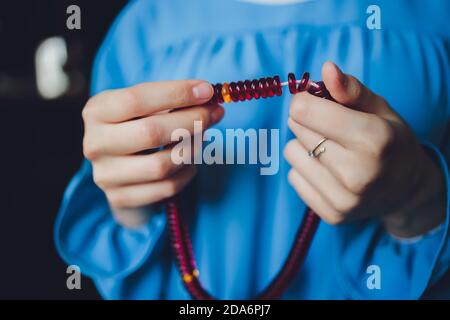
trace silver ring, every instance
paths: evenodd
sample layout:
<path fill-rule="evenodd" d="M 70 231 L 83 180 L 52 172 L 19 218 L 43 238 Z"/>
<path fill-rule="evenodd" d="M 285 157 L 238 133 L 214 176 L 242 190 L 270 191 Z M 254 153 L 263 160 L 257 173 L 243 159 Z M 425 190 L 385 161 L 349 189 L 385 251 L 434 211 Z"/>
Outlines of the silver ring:
<path fill-rule="evenodd" d="M 326 148 L 321 146 L 324 142 L 328 140 L 328 139 L 324 137 L 324 138 L 319 141 L 319 142 L 313 150 L 308 151 L 308 156 L 313 157 L 311 158 L 316 158 L 320 156 L 320 154 L 324 153 L 326 150 Z"/>

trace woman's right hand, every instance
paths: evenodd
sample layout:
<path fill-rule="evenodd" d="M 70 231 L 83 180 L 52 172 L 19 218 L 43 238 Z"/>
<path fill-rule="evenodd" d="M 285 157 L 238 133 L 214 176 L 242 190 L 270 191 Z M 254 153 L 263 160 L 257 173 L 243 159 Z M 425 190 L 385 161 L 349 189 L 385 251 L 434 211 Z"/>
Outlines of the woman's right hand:
<path fill-rule="evenodd" d="M 195 166 L 190 164 L 174 164 L 171 159 L 171 148 L 167 147 L 155 153 L 145 154 L 146 151 L 172 144 L 171 135 L 175 129 L 183 128 L 194 134 L 194 121 L 200 120 L 204 129 L 216 123 L 223 117 L 224 111 L 220 105 L 203 105 L 213 96 L 213 87 L 206 82 L 197 80 L 173 81 L 145 83 L 128 88 L 106 91 L 91 98 L 82 111 L 85 129 L 83 144 L 84 156 L 92 162 L 94 183 L 105 193 L 116 220 L 125 227 L 135 227 L 145 222 L 148 217 L 145 207 L 149 205 L 174 196 L 196 175 Z"/>

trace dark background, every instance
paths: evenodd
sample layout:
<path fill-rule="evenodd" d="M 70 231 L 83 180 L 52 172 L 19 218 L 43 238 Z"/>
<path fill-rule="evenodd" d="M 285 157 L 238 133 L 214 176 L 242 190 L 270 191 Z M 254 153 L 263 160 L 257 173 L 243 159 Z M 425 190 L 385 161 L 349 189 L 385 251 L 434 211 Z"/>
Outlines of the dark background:
<path fill-rule="evenodd" d="M 74 299 L 94 299 L 99 297 L 90 279 L 82 278 L 82 290 L 67 290 L 66 285 L 66 266 L 57 254 L 53 240 L 53 226 L 65 186 L 79 167 L 82 157 L 82 140 L 83 128 L 80 114 L 88 95 L 89 79 L 94 56 L 111 23 L 126 1 L 110 0 L 71 0 L 13 0 L 0 2 L 0 153 L 0 213 L 0 299 Z M 63 36 L 67 43 L 69 56 L 66 68 L 69 74 L 76 75 L 68 93 L 56 100 L 43 100 L 36 90 L 34 57 L 38 44 L 51 36 Z M 81 30 L 67 30 L 66 25 L 66 7 L 76 3 L 81 9 Z"/>

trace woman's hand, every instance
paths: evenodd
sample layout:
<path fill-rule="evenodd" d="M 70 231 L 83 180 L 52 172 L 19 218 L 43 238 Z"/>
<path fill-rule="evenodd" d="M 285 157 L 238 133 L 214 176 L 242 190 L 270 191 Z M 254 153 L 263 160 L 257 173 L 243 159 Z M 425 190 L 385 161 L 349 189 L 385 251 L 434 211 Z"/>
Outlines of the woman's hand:
<path fill-rule="evenodd" d="M 145 206 L 173 196 L 181 190 L 194 176 L 196 171 L 194 165 L 175 165 L 171 159 L 171 147 L 148 155 L 148 150 L 172 144 L 171 137 L 172 131 L 179 128 L 184 128 L 194 133 L 194 121 L 201 120 L 205 129 L 223 118 L 224 110 L 220 105 L 200 106 L 212 97 L 213 89 L 207 82 L 192 80 L 149 83 L 145 83 L 129 88 L 107 91 L 97 95 L 89 100 L 82 113 L 85 127 L 83 147 L 85 157 L 91 161 L 93 168 L 93 180 L 105 193 L 117 221 L 125 226 L 134 227 L 144 223 L 147 217 Z M 182 108 L 169 113 L 168 110 Z"/>
<path fill-rule="evenodd" d="M 315 97 L 307 93 L 299 93 L 292 99 L 288 124 L 297 138 L 289 142 L 285 149 L 285 157 L 292 166 L 289 176 L 289 181 L 302 198 L 322 219 L 332 224 L 378 215 L 383 221 L 388 231 L 400 237 L 410 237 L 422 234 L 443 222 L 445 215 L 445 198 L 443 177 L 438 166 L 420 144 L 408 126 L 391 108 L 385 100 L 365 87 L 354 77 L 344 74 L 332 63 L 328 62 L 323 67 L 323 81 L 336 102 Z M 323 137 L 329 138 L 321 145 L 326 150 L 315 158 L 308 155 L 308 150 L 313 150 Z"/>

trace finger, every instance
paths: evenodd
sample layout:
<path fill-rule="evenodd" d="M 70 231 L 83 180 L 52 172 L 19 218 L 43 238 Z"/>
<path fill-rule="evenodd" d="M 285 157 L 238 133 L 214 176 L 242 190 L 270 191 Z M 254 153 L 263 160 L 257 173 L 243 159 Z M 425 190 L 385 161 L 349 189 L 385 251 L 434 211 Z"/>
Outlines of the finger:
<path fill-rule="evenodd" d="M 375 114 L 389 120 L 398 120 L 398 116 L 396 114 L 389 106 L 384 99 L 370 90 L 357 79 L 351 75 L 345 74 L 341 71 L 337 65 L 331 62 L 327 62 L 323 65 L 322 72 L 323 80 L 332 97 L 339 103 L 352 108 L 365 112 Z"/>
<path fill-rule="evenodd" d="M 316 159 L 321 163 L 342 183 L 343 181 L 344 170 L 353 162 L 349 151 L 332 140 L 327 140 L 318 148 L 324 148 L 324 152 L 319 155 Z M 312 151 L 323 138 L 322 136 L 307 128 L 301 125 L 289 118 L 288 121 L 288 126 L 300 142 L 307 150 Z"/>
<path fill-rule="evenodd" d="M 221 106 L 215 105 L 213 106 L 200 106 L 188 108 L 165 114 L 160 114 L 118 124 L 111 124 L 107 125 L 102 136 L 97 138 L 104 140 L 100 145 L 103 153 L 120 155 L 131 154 L 142 151 L 163 146 L 172 143 L 172 133 L 177 129 L 185 131 L 190 134 L 194 134 L 195 129 L 200 129 L 205 130 L 223 117 L 224 111 Z"/>
<path fill-rule="evenodd" d="M 310 184 L 316 188 L 335 210 L 342 213 L 346 213 L 356 206 L 358 198 L 343 186 L 316 158 L 312 158 L 308 156 L 307 151 L 304 147 L 298 140 L 294 139 L 287 143 L 285 150 L 285 158 L 299 174 L 301 174 Z"/>
<path fill-rule="evenodd" d="M 150 183 L 126 186 L 108 190 L 107 195 L 110 205 L 114 208 L 135 208 L 158 202 L 173 196 L 182 190 L 191 180 L 195 176 L 196 170 L 195 164 L 184 167 L 175 174 L 169 178 L 161 181 Z"/>
<path fill-rule="evenodd" d="M 315 132 L 336 142 L 347 148 L 358 147 L 360 144 L 365 142 L 361 136 L 360 132 L 368 127 L 371 121 L 378 117 L 374 115 L 350 109 L 335 102 L 314 96 L 305 92 L 294 95 L 291 101 L 290 116 L 293 120 Z"/>
<path fill-rule="evenodd" d="M 175 164 L 171 159 L 172 148 L 162 150 L 152 154 L 105 157 L 98 160 L 94 168 L 93 175 L 94 180 L 97 185 L 103 188 L 108 188 L 136 184 L 141 184 L 164 179 L 172 175 L 183 167 L 183 164 Z"/>
<path fill-rule="evenodd" d="M 295 170 L 291 169 L 289 172 L 288 178 L 289 182 L 298 194 L 307 205 L 310 208 L 322 218 L 325 221 L 330 224 L 336 224 L 342 221 L 343 219 L 342 215 L 333 208 L 317 189 L 316 189 L 303 177 Z"/>
<path fill-rule="evenodd" d="M 157 113 L 164 110 L 204 104 L 210 100 L 213 95 L 213 87 L 207 82 L 199 80 L 178 80 L 174 81 L 152 82 L 139 84 L 133 87 L 108 91 L 98 95 L 91 99 L 89 104 L 92 106 L 98 119 L 108 122 L 120 122 Z"/>

